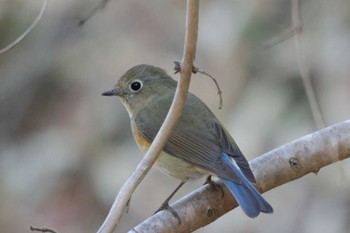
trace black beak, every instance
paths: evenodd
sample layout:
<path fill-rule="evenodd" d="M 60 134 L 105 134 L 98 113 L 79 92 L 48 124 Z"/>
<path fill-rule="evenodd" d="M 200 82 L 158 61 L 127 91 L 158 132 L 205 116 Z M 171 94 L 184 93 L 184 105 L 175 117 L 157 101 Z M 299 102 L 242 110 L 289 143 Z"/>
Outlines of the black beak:
<path fill-rule="evenodd" d="M 109 91 L 103 92 L 102 95 L 105 96 L 120 96 L 121 94 L 120 90 L 119 90 L 115 88 Z"/>

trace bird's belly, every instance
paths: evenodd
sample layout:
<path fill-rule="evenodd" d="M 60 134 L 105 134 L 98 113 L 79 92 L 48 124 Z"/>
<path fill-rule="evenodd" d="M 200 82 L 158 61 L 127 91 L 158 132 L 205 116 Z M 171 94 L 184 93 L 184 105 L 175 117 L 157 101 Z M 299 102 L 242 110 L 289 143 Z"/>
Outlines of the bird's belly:
<path fill-rule="evenodd" d="M 170 155 L 165 152 L 161 152 L 156 162 L 156 164 L 162 172 L 170 176 L 180 180 L 185 181 L 189 179 L 198 178 L 208 173 L 202 169 L 199 168 L 181 159 L 177 158 L 174 156 Z"/>

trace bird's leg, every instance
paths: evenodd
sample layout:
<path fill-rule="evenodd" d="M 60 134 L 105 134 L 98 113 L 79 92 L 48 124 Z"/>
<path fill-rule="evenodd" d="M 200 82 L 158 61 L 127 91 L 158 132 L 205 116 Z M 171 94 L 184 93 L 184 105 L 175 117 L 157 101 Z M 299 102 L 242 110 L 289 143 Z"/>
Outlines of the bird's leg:
<path fill-rule="evenodd" d="M 131 196 L 130 198 L 127 202 L 126 208 L 125 212 L 126 211 L 127 214 L 129 211 L 131 199 Z"/>
<path fill-rule="evenodd" d="M 162 210 L 169 210 L 174 216 L 175 217 L 179 220 L 179 224 L 181 224 L 181 220 L 177 213 L 169 204 L 170 199 L 174 196 L 177 191 L 185 184 L 185 181 L 182 181 L 170 195 L 163 203 L 160 207 L 155 213 L 156 213 Z"/>
<path fill-rule="evenodd" d="M 212 186 L 215 191 L 217 191 L 218 188 L 220 190 L 222 194 L 222 199 L 224 196 L 224 191 L 222 187 L 218 184 L 214 182 L 211 178 L 211 175 L 209 175 L 206 180 L 204 184 L 202 185 L 206 185 L 207 184 Z"/>

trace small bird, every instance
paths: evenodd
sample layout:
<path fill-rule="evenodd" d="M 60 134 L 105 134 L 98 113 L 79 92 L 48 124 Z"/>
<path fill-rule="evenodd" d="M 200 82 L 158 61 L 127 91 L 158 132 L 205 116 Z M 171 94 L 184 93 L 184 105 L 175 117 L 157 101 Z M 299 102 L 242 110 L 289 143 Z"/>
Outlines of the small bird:
<path fill-rule="evenodd" d="M 246 159 L 231 136 L 207 106 L 197 97 L 189 91 L 185 105 L 177 124 L 163 150 L 157 159 L 156 164 L 162 172 L 180 180 L 180 184 L 177 188 L 163 204 L 161 208 L 168 207 L 168 202 L 178 189 L 188 180 L 207 175 L 210 183 L 210 176 L 220 177 L 231 192 L 246 215 L 252 218 L 258 216 L 260 212 L 273 213 L 272 207 L 260 194 L 252 184 L 256 182 L 254 176 Z M 173 100 L 177 84 L 163 69 L 149 65 L 142 64 L 132 67 L 121 77 L 113 89 L 102 94 L 106 96 L 118 96 L 128 112 L 130 119 L 133 134 L 139 148 L 146 153 L 162 124 L 167 114 Z"/>

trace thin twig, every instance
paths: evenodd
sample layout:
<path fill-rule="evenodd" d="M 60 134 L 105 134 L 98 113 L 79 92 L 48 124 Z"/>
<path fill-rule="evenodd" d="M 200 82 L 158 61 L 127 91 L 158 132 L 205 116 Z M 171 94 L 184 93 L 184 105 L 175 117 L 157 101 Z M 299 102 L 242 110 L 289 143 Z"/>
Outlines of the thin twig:
<path fill-rule="evenodd" d="M 194 66 L 192 68 L 192 73 L 197 74 L 195 73 L 200 73 L 210 78 L 214 81 L 214 85 L 215 84 L 218 91 L 219 99 L 219 109 L 222 109 L 223 104 L 222 93 L 222 92 L 219 85 L 217 81 L 213 76 L 208 73 L 204 71 L 198 70 L 200 69 Z M 181 63 L 177 61 L 174 61 L 175 66 L 174 69 L 175 70 L 174 74 L 175 74 L 181 71 Z"/>
<path fill-rule="evenodd" d="M 0 50 L 0 54 L 7 52 L 9 50 L 15 46 L 27 36 L 35 27 L 41 19 L 45 11 L 47 4 L 47 0 L 44 0 L 40 11 L 37 17 L 36 18 L 28 28 L 18 37 L 11 43 L 5 47 L 1 49 Z"/>
<path fill-rule="evenodd" d="M 289 30 L 283 34 L 276 38 L 269 41 L 264 44 L 264 48 L 267 49 L 272 47 L 288 39 L 293 36 L 294 36 L 297 31 L 302 30 L 302 26 L 301 24 Z"/>
<path fill-rule="evenodd" d="M 32 231 L 45 232 L 43 233 L 47 232 L 52 233 L 56 233 L 58 232 L 54 230 L 49 228 L 43 227 L 36 227 L 30 226 L 30 230 Z"/>
<path fill-rule="evenodd" d="M 215 84 L 218 91 L 217 93 L 219 96 L 219 109 L 222 109 L 223 105 L 222 91 L 221 90 L 219 85 L 217 81 L 213 76 L 208 73 L 204 71 L 202 71 L 196 68 L 197 70 L 196 69 L 195 73 L 200 73 L 207 76 L 213 80 Z"/>
<path fill-rule="evenodd" d="M 137 167 L 137 168 L 122 187 L 119 192 L 114 202 L 106 219 L 98 231 L 100 233 L 111 233 L 118 224 L 127 205 L 129 199 L 139 183 L 140 183 L 152 166 L 162 150 L 172 131 L 176 124 L 185 103 L 190 81 L 193 63 L 195 55 L 197 39 L 199 4 L 199 0 L 188 0 L 187 3 L 186 26 L 186 30 L 184 48 L 184 53 L 182 61 L 181 77 L 177 85 L 175 96 L 169 111 L 165 120 L 144 158 Z"/>
<path fill-rule="evenodd" d="M 256 186 L 260 192 L 265 192 L 292 181 L 300 178 L 310 173 L 317 174 L 321 168 L 336 162 L 350 157 L 350 120 L 336 124 L 300 138 L 273 150 L 249 162 L 257 181 Z M 213 191 L 210 185 L 204 186 L 187 195 L 170 206 L 177 212 L 183 223 L 180 226 L 170 212 L 164 211 L 159 212 L 133 228 L 134 232 L 150 233 L 153 232 L 165 232 L 170 233 L 191 232 L 196 230 L 209 224 L 234 208 L 238 206 L 236 202 L 224 184 L 219 182 L 225 193 L 223 197 L 220 191 Z"/>
<path fill-rule="evenodd" d="M 106 6 L 109 1 L 110 0 L 101 0 L 89 13 L 86 17 L 85 17 L 80 20 L 79 21 L 79 26 L 83 26 L 87 21 L 95 15 L 97 11 L 102 9 Z"/>

